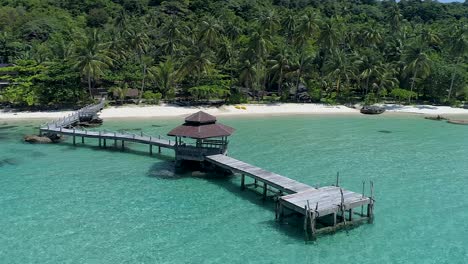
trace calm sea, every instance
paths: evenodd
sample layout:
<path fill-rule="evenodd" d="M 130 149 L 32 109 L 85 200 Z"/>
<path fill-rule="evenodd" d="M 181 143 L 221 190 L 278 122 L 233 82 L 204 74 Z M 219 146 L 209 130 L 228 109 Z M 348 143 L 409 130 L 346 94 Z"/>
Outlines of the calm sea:
<path fill-rule="evenodd" d="M 274 205 L 270 202 L 263 203 L 259 194 L 239 190 L 240 178 L 198 173 L 176 173 L 173 169 L 173 152 L 164 149 L 162 155 L 149 156 L 145 146 L 130 143 L 126 152 L 98 149 L 96 140 L 87 140 L 86 145 L 74 147 L 70 144 L 33 145 L 22 142 L 22 135 L 36 133 L 40 121 L 0 121 L 0 263 L 334 263 L 468 263 L 468 127 L 427 120 L 413 116 L 279 116 L 278 117 L 222 118 L 222 122 L 238 129 L 230 142 L 230 156 L 309 184 L 322 186 L 332 184 L 338 171 L 344 188 L 360 192 L 364 181 L 374 180 L 376 194 L 375 223 L 321 237 L 313 243 L 304 243 L 301 220 L 291 218 L 281 225 L 274 221 Z M 142 131 L 156 135 L 163 134 L 179 124 L 181 120 L 145 119 L 113 120 L 109 118 L 101 129 Z"/>

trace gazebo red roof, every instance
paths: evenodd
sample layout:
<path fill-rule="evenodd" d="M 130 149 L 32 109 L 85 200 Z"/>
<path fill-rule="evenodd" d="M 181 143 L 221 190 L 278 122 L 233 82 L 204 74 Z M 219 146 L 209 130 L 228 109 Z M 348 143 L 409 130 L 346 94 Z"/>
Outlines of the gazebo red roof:
<path fill-rule="evenodd" d="M 197 112 L 185 118 L 185 122 L 190 123 L 206 124 L 207 123 L 215 123 L 217 120 L 215 116 L 209 114 L 202 111 Z"/>
<path fill-rule="evenodd" d="M 230 136 L 234 132 L 234 128 L 218 123 L 216 123 L 216 117 L 201 111 L 191 115 L 185 119 L 185 123 L 175 128 L 168 133 L 169 136 L 174 136 L 187 137 L 197 139 L 204 139 L 208 138 L 217 137 Z"/>

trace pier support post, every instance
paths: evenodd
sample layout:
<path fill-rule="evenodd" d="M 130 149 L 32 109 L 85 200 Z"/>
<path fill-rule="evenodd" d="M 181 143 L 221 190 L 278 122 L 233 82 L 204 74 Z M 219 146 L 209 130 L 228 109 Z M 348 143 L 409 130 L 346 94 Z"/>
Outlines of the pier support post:
<path fill-rule="evenodd" d="M 104 137 L 103 141 L 103 145 L 105 149 L 106 147 L 106 139 Z"/>
<path fill-rule="evenodd" d="M 103 146 L 102 145 L 101 141 L 103 140 L 100 138 L 99 139 L 99 147 Z"/>
<path fill-rule="evenodd" d="M 370 202 L 367 207 L 367 211 L 368 221 L 369 223 L 373 223 L 374 219 L 373 209 L 374 203 L 374 188 L 372 180 L 370 183 Z"/>
<path fill-rule="evenodd" d="M 123 152 L 124 148 L 124 143 L 125 145 L 124 140 L 122 140 L 121 145 L 121 149 Z"/>
<path fill-rule="evenodd" d="M 258 186 L 257 179 L 254 179 L 254 188 L 257 188 Z"/>
<path fill-rule="evenodd" d="M 264 183 L 263 190 L 263 199 L 265 202 L 267 195 L 267 185 L 268 184 Z"/>
<path fill-rule="evenodd" d="M 85 143 L 84 136 L 82 136 L 82 144 L 84 144 Z"/>
<path fill-rule="evenodd" d="M 315 228 L 316 222 L 316 213 L 314 210 L 311 214 L 310 224 L 311 230 L 311 236 L 314 241 L 316 238 L 316 226 Z"/>
<path fill-rule="evenodd" d="M 336 228 L 337 222 L 337 213 L 335 213 L 337 212 L 333 213 L 333 227 Z"/>
<path fill-rule="evenodd" d="M 308 229 L 308 222 L 309 218 L 308 209 L 306 205 L 304 207 L 304 227 L 303 225 L 304 230 L 305 240 L 307 241 L 309 240 Z"/>
<path fill-rule="evenodd" d="M 244 190 L 245 188 L 245 174 L 242 174 L 241 177 L 241 190 Z"/>
<path fill-rule="evenodd" d="M 153 144 L 152 146 L 150 143 L 149 148 L 150 155 L 153 155 Z"/>
<path fill-rule="evenodd" d="M 350 209 L 349 212 L 349 220 L 350 222 L 353 221 L 353 209 Z"/>

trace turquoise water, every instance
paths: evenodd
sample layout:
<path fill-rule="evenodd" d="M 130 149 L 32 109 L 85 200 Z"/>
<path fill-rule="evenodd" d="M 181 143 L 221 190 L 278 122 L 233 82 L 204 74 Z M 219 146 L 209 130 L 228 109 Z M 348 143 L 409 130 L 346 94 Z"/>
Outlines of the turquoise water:
<path fill-rule="evenodd" d="M 375 223 L 321 237 L 314 243 L 304 243 L 301 221 L 290 219 L 281 225 L 275 222 L 273 203 L 262 203 L 260 196 L 250 191 L 239 192 L 239 177 L 226 177 L 196 173 L 176 174 L 173 169 L 172 153 L 165 149 L 162 156 L 148 156 L 146 147 L 133 144 L 127 145 L 132 151 L 104 151 L 97 148 L 97 141 L 88 139 L 86 147 L 74 147 L 70 144 L 34 145 L 23 143 L 18 135 L 35 133 L 39 121 L 25 122 L 0 121 L 0 263 L 362 263 L 468 263 L 468 127 L 404 116 L 280 116 L 282 117 L 222 118 L 223 122 L 238 129 L 231 140 L 229 155 L 311 185 L 328 185 L 334 182 L 336 171 L 340 172 L 342 186 L 360 192 L 363 180 L 374 180 L 376 194 Z M 181 120 L 147 119 L 117 120 L 106 120 L 103 128 L 114 129 L 139 128 L 156 135 L 167 132 Z"/>

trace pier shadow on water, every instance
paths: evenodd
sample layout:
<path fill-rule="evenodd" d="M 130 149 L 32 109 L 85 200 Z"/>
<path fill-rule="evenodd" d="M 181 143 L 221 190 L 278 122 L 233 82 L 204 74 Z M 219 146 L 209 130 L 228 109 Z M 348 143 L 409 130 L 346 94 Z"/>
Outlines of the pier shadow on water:
<path fill-rule="evenodd" d="M 94 145 L 90 145 L 94 143 L 84 143 L 78 142 L 74 145 L 70 142 L 64 142 L 56 143 L 65 146 L 62 151 L 68 151 L 75 150 L 79 148 L 87 149 L 95 151 L 103 151 L 119 153 L 127 153 L 132 155 L 136 155 L 144 157 L 148 157 L 157 159 L 165 161 L 170 161 L 174 159 L 172 155 L 165 153 L 171 150 L 161 148 L 163 152 L 159 153 L 155 150 L 151 156 L 148 151 L 138 150 L 130 148 L 129 146 L 134 144 L 125 142 L 126 146 L 122 149 L 120 145 L 114 146 L 114 144 L 109 144 L 105 147 L 101 147 Z"/>
<path fill-rule="evenodd" d="M 242 190 L 240 185 L 233 181 L 233 178 L 241 176 L 235 174 L 222 176 L 212 173 L 206 173 L 206 176 L 199 178 L 209 183 L 223 188 L 230 192 L 235 194 L 245 202 L 247 202 L 259 207 L 263 210 L 271 211 L 271 217 L 260 222 L 259 223 L 285 235 L 292 238 L 303 241 L 304 240 L 303 223 L 303 217 L 295 214 L 292 214 L 281 221 L 275 220 L 275 201 L 273 197 L 274 192 L 268 191 L 267 199 L 263 200 L 262 193 L 262 188 L 260 183 L 256 189 L 252 186 L 249 186 Z M 251 183 L 246 181 L 247 185 Z M 253 179 L 251 179 L 252 183 Z"/>

